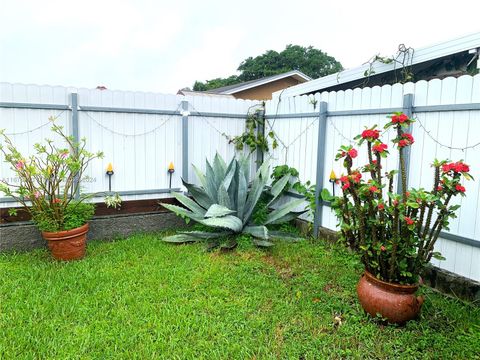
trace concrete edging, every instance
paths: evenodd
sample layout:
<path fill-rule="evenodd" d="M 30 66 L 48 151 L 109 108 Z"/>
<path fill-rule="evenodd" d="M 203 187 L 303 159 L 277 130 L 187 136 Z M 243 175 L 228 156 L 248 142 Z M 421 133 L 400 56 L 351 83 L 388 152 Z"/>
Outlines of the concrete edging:
<path fill-rule="evenodd" d="M 153 213 L 148 213 L 117 215 L 103 216 L 94 217 L 90 222 L 90 230 L 88 234 L 88 240 L 107 240 L 120 237 L 126 237 L 134 233 L 143 232 L 153 232 L 182 227 L 185 227 L 185 222 L 181 218 L 170 212 L 157 212 Z M 38 248 L 42 248 L 46 247 L 46 243 L 43 239 L 40 232 L 32 222 L 19 222 L 19 223 L 0 225 L 0 252 L 17 251 L 26 251 Z"/>

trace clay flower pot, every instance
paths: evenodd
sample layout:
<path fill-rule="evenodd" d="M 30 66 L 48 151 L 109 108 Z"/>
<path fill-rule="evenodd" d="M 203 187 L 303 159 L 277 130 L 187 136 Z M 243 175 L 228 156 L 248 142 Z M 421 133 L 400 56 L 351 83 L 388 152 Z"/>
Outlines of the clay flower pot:
<path fill-rule="evenodd" d="M 360 280 L 357 286 L 357 292 L 359 300 L 364 310 L 374 317 L 379 314 L 390 323 L 403 324 L 408 321 L 417 318 L 420 312 L 424 300 L 422 296 L 415 296 L 415 293 L 418 289 L 418 284 L 414 285 L 402 285 L 383 281 L 378 279 L 367 271 L 365 271 Z"/>
<path fill-rule="evenodd" d="M 43 238 L 47 241 L 53 257 L 58 260 L 65 260 L 65 261 L 82 259 L 85 255 L 86 241 L 86 235 L 89 228 L 89 223 L 77 228 L 65 231 L 53 232 L 42 232 Z"/>

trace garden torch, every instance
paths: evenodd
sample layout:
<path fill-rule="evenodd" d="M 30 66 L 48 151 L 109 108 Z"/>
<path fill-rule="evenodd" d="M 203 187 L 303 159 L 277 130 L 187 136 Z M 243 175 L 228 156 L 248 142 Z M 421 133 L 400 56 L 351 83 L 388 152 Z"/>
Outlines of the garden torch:
<path fill-rule="evenodd" d="M 168 165 L 169 181 L 169 189 L 171 189 L 172 185 L 172 178 L 173 174 L 175 171 L 173 162 L 170 162 L 169 167 Z"/>
<path fill-rule="evenodd" d="M 331 184 L 332 182 L 332 191 L 334 197 L 335 195 L 335 183 L 337 180 L 335 172 L 332 170 L 330 174 L 329 181 Z"/>
<path fill-rule="evenodd" d="M 111 192 L 111 178 L 114 173 L 112 163 L 109 163 L 106 170 L 106 174 L 108 175 L 109 179 L 109 192 Z"/>

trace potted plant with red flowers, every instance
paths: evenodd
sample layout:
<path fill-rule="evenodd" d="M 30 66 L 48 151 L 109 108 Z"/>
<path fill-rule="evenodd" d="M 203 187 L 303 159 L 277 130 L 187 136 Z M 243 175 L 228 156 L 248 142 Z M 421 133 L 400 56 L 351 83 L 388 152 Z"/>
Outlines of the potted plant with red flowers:
<path fill-rule="evenodd" d="M 442 259 L 441 255 L 433 249 L 441 231 L 448 228 L 450 218 L 454 218 L 459 205 L 451 205 L 452 199 L 457 196 L 465 196 L 465 188 L 462 184 L 462 179 L 471 180 L 469 166 L 461 161 L 453 162 L 434 160 L 433 165 L 433 188 L 428 191 L 424 189 L 407 189 L 405 154 L 406 148 L 414 143 L 414 137 L 405 130 L 415 121 L 402 113 L 395 113 L 383 129 L 393 128 L 396 134 L 393 143 L 399 153 L 399 171 L 382 172 L 382 161 L 389 156 L 388 145 L 381 141 L 381 131 L 375 126 L 365 130 L 355 138 L 360 146 L 366 143 L 369 164 L 359 168 L 354 168 L 353 161 L 358 152 L 351 146 L 342 146 L 336 156 L 336 160 L 342 160 L 347 173 L 339 179 L 343 191 L 341 196 L 331 197 L 326 189 L 322 194 L 323 199 L 330 201 L 338 220 L 342 237 L 349 246 L 359 251 L 365 271 L 357 286 L 359 300 L 364 309 L 373 316 L 380 315 L 393 323 L 403 323 L 416 317 L 419 313 L 424 298 L 415 296 L 418 286 L 419 276 L 432 258 Z M 401 177 L 401 191 L 394 192 L 394 181 L 397 175 Z"/>
<path fill-rule="evenodd" d="M 4 132 L 0 131 L 4 144 L 0 144 L 0 151 L 3 155 L 5 161 L 9 163 L 17 178 L 13 183 L 0 178 L 0 190 L 20 203 L 29 214 L 47 242 L 54 258 L 61 260 L 73 260 L 83 258 L 85 254 L 86 235 L 89 227 L 88 222 L 94 214 L 94 204 L 85 201 L 90 197 L 80 193 L 80 181 L 86 168 L 91 161 L 104 155 L 100 152 L 93 154 L 85 149 L 86 139 L 76 143 L 73 138 L 65 134 L 62 127 L 55 124 L 54 119 L 50 118 L 52 122 L 52 131 L 63 143 L 60 148 L 57 142 L 47 139 L 45 144 L 38 143 L 34 145 L 35 155 L 27 157 L 23 156 L 8 136 Z M 12 215 L 16 214 L 16 209 L 9 209 Z"/>

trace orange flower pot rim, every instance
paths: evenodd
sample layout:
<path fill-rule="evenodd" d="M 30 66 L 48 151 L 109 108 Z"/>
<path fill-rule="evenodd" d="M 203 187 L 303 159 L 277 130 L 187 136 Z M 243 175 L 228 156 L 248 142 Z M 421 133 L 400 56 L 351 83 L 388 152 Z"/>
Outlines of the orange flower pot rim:
<path fill-rule="evenodd" d="M 373 283 L 385 289 L 390 290 L 397 292 L 404 293 L 414 293 L 418 290 L 419 284 L 406 284 L 406 285 L 389 282 L 376 278 L 376 277 L 366 270 L 365 270 L 363 275 L 367 278 L 368 281 Z"/>
<path fill-rule="evenodd" d="M 64 240 L 69 238 L 78 236 L 89 231 L 89 223 L 87 223 L 79 227 L 68 230 L 61 231 L 55 232 L 42 232 L 42 236 L 46 239 L 50 241 L 60 240 Z"/>

